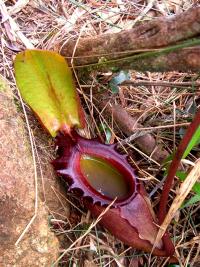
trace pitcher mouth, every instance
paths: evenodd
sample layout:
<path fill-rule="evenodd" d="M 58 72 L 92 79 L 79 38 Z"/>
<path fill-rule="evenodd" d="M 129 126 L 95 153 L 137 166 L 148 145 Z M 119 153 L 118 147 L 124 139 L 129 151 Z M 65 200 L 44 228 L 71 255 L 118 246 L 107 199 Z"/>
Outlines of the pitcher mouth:
<path fill-rule="evenodd" d="M 81 196 L 89 200 L 94 204 L 107 205 L 114 201 L 113 206 L 122 206 L 132 201 L 137 193 L 138 184 L 132 166 L 128 163 L 126 155 L 119 154 L 116 149 L 116 145 L 106 145 L 101 143 L 96 139 L 89 140 L 73 133 L 73 139 L 67 135 L 59 134 L 56 139 L 59 157 L 52 162 L 56 170 L 57 174 L 65 178 L 69 182 L 69 191 L 76 191 L 80 192 Z"/>

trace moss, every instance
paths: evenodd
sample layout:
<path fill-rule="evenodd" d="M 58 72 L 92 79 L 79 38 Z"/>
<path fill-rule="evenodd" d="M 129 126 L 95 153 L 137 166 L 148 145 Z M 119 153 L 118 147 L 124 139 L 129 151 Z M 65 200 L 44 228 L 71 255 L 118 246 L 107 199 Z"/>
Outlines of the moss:
<path fill-rule="evenodd" d="M 6 82 L 5 78 L 2 78 L 4 77 L 0 75 L 0 92 L 4 92 L 7 91 L 8 86 Z"/>

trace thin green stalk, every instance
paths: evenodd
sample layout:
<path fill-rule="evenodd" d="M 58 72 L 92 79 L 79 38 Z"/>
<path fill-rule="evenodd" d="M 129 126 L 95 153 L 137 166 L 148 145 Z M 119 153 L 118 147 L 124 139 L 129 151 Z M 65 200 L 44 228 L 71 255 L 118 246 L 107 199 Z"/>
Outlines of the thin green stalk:
<path fill-rule="evenodd" d="M 106 60 L 106 56 L 102 61 L 100 59 L 99 62 L 95 63 L 88 64 L 82 65 L 75 65 L 72 67 L 77 68 L 97 68 L 100 66 L 105 66 L 114 65 L 114 63 L 117 63 L 121 61 L 129 61 L 127 62 L 133 61 L 137 59 L 142 59 L 150 57 L 154 57 L 164 55 L 184 48 L 193 46 L 200 45 L 200 40 L 199 38 L 195 38 L 195 39 L 188 40 L 178 44 L 166 47 L 167 48 L 162 48 L 159 50 L 141 53 L 128 56 L 116 59 L 108 60 Z"/>

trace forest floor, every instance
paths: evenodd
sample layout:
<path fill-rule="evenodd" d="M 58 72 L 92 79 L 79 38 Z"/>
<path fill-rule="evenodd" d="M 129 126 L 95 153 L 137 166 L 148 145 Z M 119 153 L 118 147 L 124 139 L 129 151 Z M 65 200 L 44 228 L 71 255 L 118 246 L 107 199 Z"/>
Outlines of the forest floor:
<path fill-rule="evenodd" d="M 179 143 L 200 102 L 200 89 L 193 86 L 193 81 L 200 82 L 199 74 L 174 72 L 162 73 L 141 73 L 132 71 L 128 73 L 122 71 L 118 78 L 122 82 L 124 77 L 133 83 L 125 83 L 114 88 L 109 85 L 114 76 L 112 73 L 92 73 L 89 83 L 80 81 L 77 86 L 83 106 L 87 115 L 88 127 L 91 138 L 98 134 L 108 143 L 119 142 L 132 158 L 133 163 L 137 168 L 137 175 L 142 180 L 155 208 L 157 207 L 165 173 L 163 162 L 142 151 L 135 142 L 137 129 L 128 137 L 120 128 L 113 118 L 111 113 L 106 112 L 98 103 L 98 88 L 105 88 L 114 102 L 119 105 L 132 117 L 141 124 L 139 132 L 143 135 L 150 134 L 163 149 L 170 156 Z M 197 3 L 191 0 L 142 1 L 136 0 L 101 0 L 97 1 L 91 0 L 80 1 L 76 0 L 66 0 L 24 1 L 4 1 L 5 7 L 2 22 L 0 44 L 0 72 L 9 82 L 23 119 L 25 118 L 22 112 L 20 99 L 14 82 L 13 60 L 17 52 L 30 48 L 54 50 L 57 43 L 64 43 L 71 39 L 94 36 L 106 33 L 114 33 L 124 29 L 130 29 L 142 21 L 155 19 L 159 17 L 166 17 L 183 12 Z M 56 216 L 57 211 L 52 211 L 49 220 L 52 230 L 59 237 L 61 258 L 59 266 L 110 267 L 131 267 L 148 266 L 155 267 L 168 266 L 167 260 L 138 251 L 123 244 L 104 229 L 97 225 L 87 231 L 93 219 L 89 213 L 72 193 L 68 193 L 65 197 L 69 212 L 66 217 Z M 179 261 L 178 267 L 200 266 L 200 231 L 199 202 L 188 205 L 179 209 L 169 228 L 176 250 L 176 255 Z M 26 106 L 26 112 L 33 135 L 37 157 L 37 167 L 42 180 L 41 166 L 51 159 L 55 153 L 52 139 L 44 133 L 39 124 L 34 118 L 30 111 Z M 182 163 L 183 171 L 188 171 L 200 155 L 199 146 Z M 171 203 L 181 182 L 177 176 L 169 197 Z M 187 201 L 196 194 L 192 192 L 188 195 Z M 54 198 L 60 197 L 56 191 Z M 134 82 L 141 83 L 136 86 Z M 41 187 L 41 191 L 46 189 Z"/>

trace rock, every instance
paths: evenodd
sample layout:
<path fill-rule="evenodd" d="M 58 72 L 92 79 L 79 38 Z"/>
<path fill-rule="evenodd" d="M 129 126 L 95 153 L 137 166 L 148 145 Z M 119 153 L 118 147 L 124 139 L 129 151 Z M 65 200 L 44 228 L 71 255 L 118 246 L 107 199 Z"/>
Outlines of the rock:
<path fill-rule="evenodd" d="M 0 75 L 0 153 L 1 157 L 0 164 L 0 252 L 0 266 L 4 267 L 15 266 L 25 267 L 32 266 L 50 266 L 57 259 L 59 251 L 59 244 L 57 239 L 54 234 L 50 229 L 48 223 L 48 213 L 45 208 L 46 206 L 41 200 L 38 192 L 36 197 L 36 191 L 34 170 L 34 166 L 29 143 L 26 132 L 24 128 L 24 124 L 14 103 L 12 92 Z M 35 200 L 37 196 L 38 206 L 35 218 L 31 224 L 30 228 L 27 230 L 17 246 L 15 244 L 34 215 L 35 211 Z M 38 187 L 41 183 L 37 182 Z"/>

